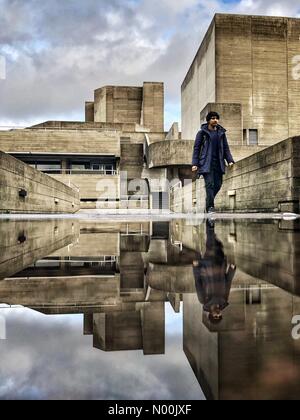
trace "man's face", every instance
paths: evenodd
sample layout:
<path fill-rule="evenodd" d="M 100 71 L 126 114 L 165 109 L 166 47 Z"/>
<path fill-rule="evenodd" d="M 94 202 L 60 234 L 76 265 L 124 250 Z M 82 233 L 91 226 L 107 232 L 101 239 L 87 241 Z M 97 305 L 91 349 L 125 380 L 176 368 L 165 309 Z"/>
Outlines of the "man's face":
<path fill-rule="evenodd" d="M 219 119 L 216 117 L 212 117 L 210 120 L 209 124 L 214 127 L 218 125 L 219 123 Z"/>

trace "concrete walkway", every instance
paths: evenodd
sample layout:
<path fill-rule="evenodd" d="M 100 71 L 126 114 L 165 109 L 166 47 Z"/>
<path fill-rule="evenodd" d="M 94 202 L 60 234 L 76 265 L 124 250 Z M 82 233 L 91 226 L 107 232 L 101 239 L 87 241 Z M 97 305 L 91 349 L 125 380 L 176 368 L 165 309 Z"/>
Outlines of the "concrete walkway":
<path fill-rule="evenodd" d="M 4 214 L 0 214 L 0 220 L 45 220 L 58 219 L 81 220 L 110 221 L 138 222 L 145 221 L 167 221 L 183 219 L 190 221 L 199 221 L 208 219 L 219 220 L 240 220 L 244 219 L 255 220 L 296 220 L 300 218 L 300 215 L 292 213 L 216 213 L 209 215 L 201 213 L 197 214 L 167 213 L 159 213 L 155 212 L 139 213 L 129 212 L 122 214 L 110 213 L 112 214 L 93 211 L 81 211 L 75 214 Z"/>

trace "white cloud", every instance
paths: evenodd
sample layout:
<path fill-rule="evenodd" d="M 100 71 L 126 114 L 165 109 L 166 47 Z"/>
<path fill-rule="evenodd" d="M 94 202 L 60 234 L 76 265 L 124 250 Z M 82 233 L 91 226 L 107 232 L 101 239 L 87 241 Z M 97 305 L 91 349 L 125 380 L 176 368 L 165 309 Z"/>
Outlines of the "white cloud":
<path fill-rule="evenodd" d="M 6 58 L 7 66 L 7 80 L 0 80 L 0 126 L 5 121 L 12 121 L 15 126 L 21 121 L 35 121 L 61 118 L 69 120 L 71 115 L 80 115 L 84 118 L 84 101 L 92 98 L 94 89 L 106 84 L 139 85 L 145 80 L 164 81 L 166 86 L 166 102 L 173 108 L 165 111 L 169 115 L 175 115 L 174 106 L 179 110 L 181 84 L 215 12 L 298 16 L 300 7 L 297 0 L 289 0 L 285 2 L 274 2 L 270 0 L 244 0 L 234 3 L 214 0 L 208 4 L 203 0 L 186 0 L 179 2 L 171 0 L 142 0 L 138 1 L 120 0 L 94 0 L 63 2 L 56 0 L 46 0 L 42 3 L 37 0 L 0 0 L 1 13 L 0 20 L 0 54 Z"/>
<path fill-rule="evenodd" d="M 7 399 L 125 399 L 129 400 L 134 399 L 146 400 L 159 399 L 200 399 L 204 396 L 182 349 L 182 331 L 172 324 L 173 312 L 169 310 L 166 315 L 167 321 L 167 342 L 165 355 L 151 356 L 144 356 L 142 351 L 135 351 L 106 353 L 92 348 L 92 337 L 83 337 L 83 316 L 44 316 L 27 309 L 13 310 L 9 309 L 4 311 L 7 318 L 8 338 L 0 348 L 1 363 L 0 368 L 0 377 L 4 378 L 0 386 L 0 399 Z M 175 315 L 175 319 L 179 318 L 182 325 L 182 316 Z"/>

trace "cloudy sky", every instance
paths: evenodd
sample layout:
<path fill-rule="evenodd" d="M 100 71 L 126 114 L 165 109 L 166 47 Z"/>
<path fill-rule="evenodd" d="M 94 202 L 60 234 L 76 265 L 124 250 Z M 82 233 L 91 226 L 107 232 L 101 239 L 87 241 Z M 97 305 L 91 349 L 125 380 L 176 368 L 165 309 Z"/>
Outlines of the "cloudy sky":
<path fill-rule="evenodd" d="M 166 90 L 166 129 L 174 121 L 180 120 L 180 87 L 191 62 L 213 16 L 217 12 L 294 16 L 300 16 L 299 0 L 276 1 L 272 0 L 213 0 L 208 3 L 202 0 L 88 0 L 0 0 L 0 126 L 20 126 L 42 121 L 55 119 L 70 120 L 84 120 L 84 101 L 93 99 L 93 89 L 107 84 L 140 85 L 144 81 L 164 81 Z M 3 78 L 4 64 L 6 61 L 6 79 Z"/>
<path fill-rule="evenodd" d="M 198 382 L 183 351 L 182 334 L 182 315 L 175 314 L 169 305 L 166 305 L 166 355 L 144 356 L 142 351 L 136 351 L 105 353 L 93 348 L 93 340 L 91 336 L 83 336 L 83 315 L 61 316 L 46 316 L 27 309 L 0 309 L 0 317 L 5 319 L 7 339 L 0 341 L 0 399 L 118 399 L 122 400 L 137 399 L 143 400 L 160 399 L 196 400 L 204 398 Z"/>

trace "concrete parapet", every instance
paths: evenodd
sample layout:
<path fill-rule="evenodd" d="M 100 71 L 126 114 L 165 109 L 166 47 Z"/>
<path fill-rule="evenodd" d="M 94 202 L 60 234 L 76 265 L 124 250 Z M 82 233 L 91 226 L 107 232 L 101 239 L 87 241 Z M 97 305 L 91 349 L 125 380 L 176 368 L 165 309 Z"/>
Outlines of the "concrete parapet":
<path fill-rule="evenodd" d="M 0 151 L 0 212 L 27 213 L 75 213 L 80 209 L 79 192 L 56 180 L 49 176 L 38 171 L 18 160 Z"/>
<path fill-rule="evenodd" d="M 91 305 L 114 305 L 119 301 L 120 283 L 120 278 L 118 275 L 112 276 L 96 276 L 62 277 L 40 278 L 12 278 L 4 280 L 0 282 L 0 294 L 2 302 L 12 305 L 19 305 L 31 307 L 39 306 L 52 307 L 58 305 L 70 306 Z"/>
<path fill-rule="evenodd" d="M 227 169 L 227 173 L 224 178 L 223 188 L 217 197 L 215 204 L 219 211 L 252 211 L 273 212 L 284 211 L 299 212 L 300 179 L 299 160 L 300 137 L 294 137 L 274 145 L 262 151 L 240 161 L 231 169 Z M 173 209 L 178 212 L 199 211 L 203 211 L 205 204 L 205 190 L 204 181 L 202 178 L 189 186 L 173 193 Z M 185 206 L 184 199 L 185 196 L 188 206 Z"/>
<path fill-rule="evenodd" d="M 183 165 L 191 167 L 193 151 L 195 140 L 166 140 L 164 141 L 156 142 L 149 145 L 149 153 L 148 157 L 149 163 L 149 168 L 176 166 L 181 166 Z M 251 146 L 231 146 L 231 151 L 236 161 L 238 161 L 258 152 L 265 149 L 265 147 Z"/>
<path fill-rule="evenodd" d="M 113 156 L 120 157 L 120 137 L 118 132 L 87 130 L 81 131 L 57 130 L 27 129 L 24 130 L 0 131 L 0 150 L 10 154 L 19 153 L 43 153 L 48 155 L 71 154 Z"/>
<path fill-rule="evenodd" d="M 53 252 L 69 245 L 77 240 L 80 234 L 79 224 L 71 220 L 64 220 L 12 221 L 6 221 L 0 221 L 0 281 L 4 278 L 9 277 L 17 273 Z"/>
<path fill-rule="evenodd" d="M 59 174 L 50 176 L 54 178 L 67 185 L 70 183 L 76 186 L 80 191 L 80 199 L 82 200 L 111 199 L 118 199 L 120 195 L 120 177 L 117 175 L 111 175 L 83 174 L 65 175 Z M 82 208 L 84 208 L 84 201 L 82 204 Z M 95 204 L 94 208 L 97 206 Z"/>

